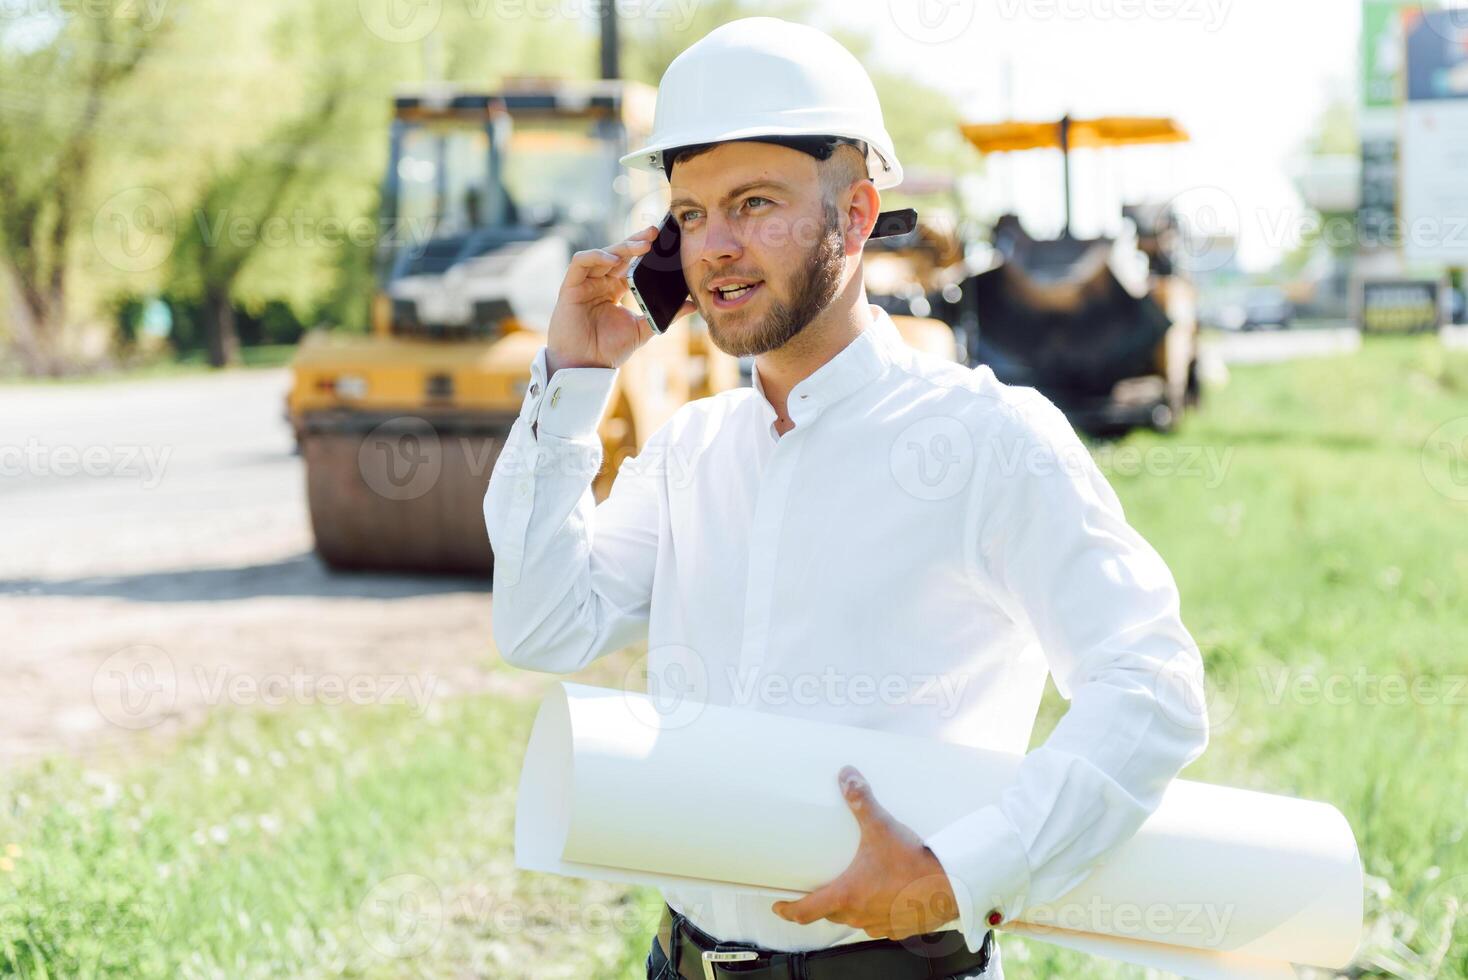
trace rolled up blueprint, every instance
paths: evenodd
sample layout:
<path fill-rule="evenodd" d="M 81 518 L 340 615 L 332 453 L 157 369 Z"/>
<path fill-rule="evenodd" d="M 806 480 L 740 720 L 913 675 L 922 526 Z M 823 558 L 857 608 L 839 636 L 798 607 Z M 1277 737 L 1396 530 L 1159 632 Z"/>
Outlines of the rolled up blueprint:
<path fill-rule="evenodd" d="M 659 886 L 695 886 L 797 898 L 839 876 L 858 850 L 859 830 L 837 787 L 836 774 L 844 764 L 858 767 L 891 815 L 923 837 L 992 802 L 1012 783 L 1023 757 L 932 739 L 697 702 L 667 715 L 648 695 L 561 682 L 549 692 L 534 721 L 520 780 L 515 832 L 516 866 L 527 870 Z M 1002 928 L 1030 938 L 1198 978 L 1290 978 L 1292 962 L 1339 969 L 1353 958 L 1362 928 L 1362 870 L 1354 835 L 1342 814 L 1329 804 L 1175 779 L 1150 819 L 1075 887 L 1054 902 L 1032 906 Z"/>

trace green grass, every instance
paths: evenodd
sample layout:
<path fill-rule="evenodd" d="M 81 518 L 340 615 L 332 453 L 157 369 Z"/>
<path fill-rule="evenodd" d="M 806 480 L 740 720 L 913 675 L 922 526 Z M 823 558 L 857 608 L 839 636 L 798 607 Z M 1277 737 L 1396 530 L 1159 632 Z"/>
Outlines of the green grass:
<path fill-rule="evenodd" d="M 1459 914 L 1455 944 L 1442 948 L 1452 902 L 1468 900 L 1468 571 L 1468 504 L 1438 491 L 1445 486 L 1468 498 L 1468 487 L 1452 484 L 1447 456 L 1429 436 L 1447 422 L 1468 417 L 1468 353 L 1446 352 L 1431 338 L 1369 338 L 1360 353 L 1347 357 L 1235 368 L 1229 386 L 1209 393 L 1204 408 L 1171 437 L 1136 433 L 1122 444 L 1154 459 L 1151 475 L 1110 446 L 1098 454 L 1117 463 L 1107 472 L 1132 522 L 1167 560 L 1180 585 L 1184 618 L 1205 654 L 1213 725 L 1211 746 L 1186 777 L 1327 801 L 1343 810 L 1356 834 L 1367 876 L 1368 935 L 1356 962 L 1365 975 L 1468 978 L 1468 901 Z M 1096 965 L 1029 943 L 1036 975 L 1108 975 Z M 1197 476 L 1177 472 L 1192 449 L 1211 449 L 1224 466 Z M 1064 707 L 1051 690 L 1036 742 Z"/>
<path fill-rule="evenodd" d="M 0 385 L 61 385 L 102 383 L 196 375 L 216 370 L 207 364 L 207 355 L 202 351 L 191 351 L 175 356 L 163 354 L 132 364 L 60 377 L 32 377 L 19 374 L 0 372 Z M 240 347 L 240 363 L 231 369 L 273 368 L 289 364 L 298 348 L 296 344 L 278 344 Z"/>
<path fill-rule="evenodd" d="M 624 889 L 512 872 L 511 832 L 516 774 L 534 705 L 476 696 L 443 704 L 423 718 L 387 706 L 344 710 L 302 707 L 277 712 L 229 710 L 161 756 L 95 770 L 60 761 L 5 781 L 0 836 L 10 871 L 0 871 L 0 977 L 371 977 L 452 975 L 471 965 L 483 975 L 564 977 L 618 974 L 631 962 L 628 933 L 650 932 L 656 907 Z"/>
<path fill-rule="evenodd" d="M 1445 684 L 1468 670 L 1468 513 L 1433 431 L 1468 414 L 1468 354 L 1445 354 L 1432 339 L 1374 339 L 1352 357 L 1243 368 L 1170 438 L 1140 433 L 1097 451 L 1133 522 L 1165 557 L 1182 587 L 1184 617 L 1206 654 L 1215 727 L 1209 752 L 1185 773 L 1190 778 L 1326 800 L 1343 810 L 1355 830 L 1368 876 L 1368 932 L 1354 975 L 1468 978 L 1468 922 L 1452 923 L 1453 900 L 1468 899 L 1468 686 L 1447 704 Z M 534 705 L 483 696 L 439 704 L 425 721 L 393 708 L 230 710 L 156 756 L 86 770 L 65 760 L 0 779 L 0 848 L 12 842 L 20 853 L 0 860 L 0 975 L 155 977 L 352 976 L 639 977 L 660 901 L 657 892 L 513 872 L 510 841 L 516 776 Z M 1005 936 L 1003 953 L 1011 976 L 1141 977 L 1143 972 Z M 1371 684 L 1390 678 L 1437 680 L 1437 694 L 1394 704 Z M 1034 740 L 1039 742 L 1065 706 L 1050 690 Z M 1337 682 L 1330 697 L 1311 696 L 1311 679 Z"/>

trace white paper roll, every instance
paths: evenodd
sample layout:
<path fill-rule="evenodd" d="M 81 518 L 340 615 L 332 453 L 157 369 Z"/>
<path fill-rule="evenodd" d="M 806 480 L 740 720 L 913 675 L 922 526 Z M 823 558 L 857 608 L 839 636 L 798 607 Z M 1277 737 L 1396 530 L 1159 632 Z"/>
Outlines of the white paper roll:
<path fill-rule="evenodd" d="M 922 837 L 997 799 L 1012 782 L 1022 757 L 913 736 L 694 702 L 664 712 L 648 695 L 561 682 L 548 694 L 535 719 L 521 775 L 516 820 L 516 866 L 529 870 L 661 886 L 693 885 L 796 898 L 839 876 L 855 854 L 860 835 L 834 779 L 842 765 L 856 765 L 890 813 Z M 1362 925 L 1362 870 L 1354 837 L 1342 813 L 1328 804 L 1175 779 L 1151 819 L 1078 885 L 1055 902 L 1031 907 L 1005 928 L 1030 938 L 1201 978 L 1292 977 L 1288 962 L 1339 969 L 1353 958 Z"/>

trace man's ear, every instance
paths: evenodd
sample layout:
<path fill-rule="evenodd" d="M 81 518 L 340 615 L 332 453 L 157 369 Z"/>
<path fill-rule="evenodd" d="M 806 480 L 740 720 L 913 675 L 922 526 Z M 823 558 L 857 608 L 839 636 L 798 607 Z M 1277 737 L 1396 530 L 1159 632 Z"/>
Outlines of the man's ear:
<path fill-rule="evenodd" d="M 848 190 L 849 199 L 846 204 L 846 214 L 847 220 L 843 243 L 845 254 L 849 256 L 861 254 L 880 214 L 881 202 L 879 193 L 870 179 L 864 178 L 854 183 Z"/>

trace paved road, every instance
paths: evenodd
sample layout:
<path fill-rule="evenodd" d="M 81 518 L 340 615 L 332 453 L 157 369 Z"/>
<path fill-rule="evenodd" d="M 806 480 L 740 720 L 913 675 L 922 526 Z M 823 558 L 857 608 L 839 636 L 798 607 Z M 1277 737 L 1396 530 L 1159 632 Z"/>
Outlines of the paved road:
<path fill-rule="evenodd" d="M 269 705 L 332 697 L 335 685 L 358 684 L 355 700 L 415 703 L 467 691 L 501 687 L 525 694 L 538 689 L 539 676 L 503 669 L 491 649 L 488 583 L 476 580 L 331 573 L 314 558 L 301 467 L 282 413 L 287 374 L 274 369 L 127 383 L 0 387 L 0 579 L 0 619 L 9 633 L 6 685 L 0 685 L 0 761 L 55 751 L 103 751 L 126 747 L 129 739 L 171 736 L 219 705 Z"/>

